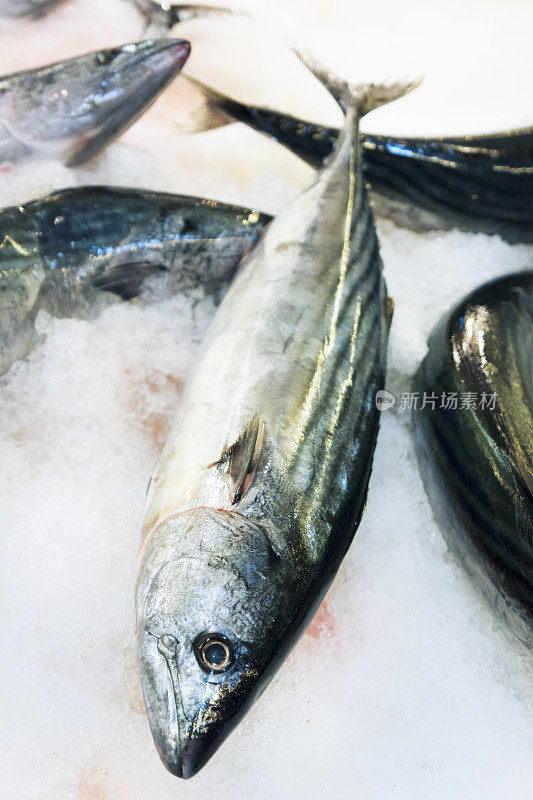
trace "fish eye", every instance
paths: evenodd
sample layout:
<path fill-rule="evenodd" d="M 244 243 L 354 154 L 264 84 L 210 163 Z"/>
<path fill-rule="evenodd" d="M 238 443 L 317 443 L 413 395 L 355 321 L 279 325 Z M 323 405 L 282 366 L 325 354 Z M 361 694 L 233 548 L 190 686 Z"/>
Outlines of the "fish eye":
<path fill-rule="evenodd" d="M 209 673 L 220 673 L 225 671 L 233 664 L 234 658 L 233 648 L 229 639 L 222 634 L 216 633 L 211 633 L 202 636 L 195 642 L 194 647 L 195 655 L 199 665 L 203 670 Z"/>
<path fill-rule="evenodd" d="M 119 47 L 114 49 L 99 51 L 96 56 L 96 59 L 99 64 L 105 65 L 110 63 L 119 55 L 120 51 Z"/>

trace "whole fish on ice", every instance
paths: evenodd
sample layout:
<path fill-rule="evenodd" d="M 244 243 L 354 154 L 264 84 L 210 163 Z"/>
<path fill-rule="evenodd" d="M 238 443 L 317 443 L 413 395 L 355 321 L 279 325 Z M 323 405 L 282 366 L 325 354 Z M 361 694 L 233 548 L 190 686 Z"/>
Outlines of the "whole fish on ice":
<path fill-rule="evenodd" d="M 190 54 L 190 43 L 178 40 L 161 40 L 125 45 L 112 49 L 97 51 L 52 65 L 0 77 L 0 161 L 14 162 L 35 155 L 59 160 L 69 165 L 80 164 L 103 150 L 141 115 L 182 68 Z"/>
<path fill-rule="evenodd" d="M 318 73 L 346 112 L 346 125 L 332 158 L 313 184 L 273 221 L 256 249 L 248 256 L 217 312 L 181 402 L 171 434 L 149 485 L 144 526 L 144 539 L 136 588 L 138 662 L 148 718 L 159 754 L 169 771 L 186 778 L 195 774 L 210 757 L 269 682 L 316 611 L 347 550 L 363 512 L 378 427 L 375 393 L 383 386 L 390 313 L 373 219 L 362 174 L 358 127 L 360 115 L 403 94 L 410 86 L 352 88 Z"/>
<path fill-rule="evenodd" d="M 413 412 L 417 448 L 423 480 L 436 515 L 448 543 L 462 561 L 484 595 L 522 641 L 533 647 L 533 271 L 526 271 L 493 281 L 473 292 L 446 315 L 430 337 L 428 353 L 416 374 L 414 388 L 420 395 L 437 399 Z"/>
<path fill-rule="evenodd" d="M 167 295 L 200 287 L 215 298 L 222 294 L 245 252 L 253 247 L 271 217 L 253 210 L 197 198 L 138 190 L 95 186 L 68 189 L 29 203 L 0 211 L 0 375 L 15 361 L 26 355 L 39 340 L 34 325 L 37 312 L 42 308 L 55 316 L 92 316 L 115 295 L 128 299 L 139 295 L 146 277 L 158 275 L 163 284 L 162 293 Z"/>
<path fill-rule="evenodd" d="M 492 134 L 436 138 L 413 137 L 409 138 L 363 133 L 361 137 L 364 156 L 363 165 L 365 177 L 380 191 L 387 190 L 413 201 L 424 210 L 431 225 L 431 211 L 437 212 L 439 226 L 448 212 L 455 212 L 452 223 L 472 230 L 477 219 L 483 222 L 488 232 L 500 232 L 497 224 L 503 225 L 503 234 L 510 239 L 530 239 L 533 219 L 533 127 Z M 193 122 L 193 129 L 204 130 L 238 120 L 278 141 L 312 166 L 319 167 L 331 152 L 339 134 L 338 129 L 307 122 L 273 110 L 249 105 L 224 95 L 187 76 L 201 90 L 206 103 Z"/>

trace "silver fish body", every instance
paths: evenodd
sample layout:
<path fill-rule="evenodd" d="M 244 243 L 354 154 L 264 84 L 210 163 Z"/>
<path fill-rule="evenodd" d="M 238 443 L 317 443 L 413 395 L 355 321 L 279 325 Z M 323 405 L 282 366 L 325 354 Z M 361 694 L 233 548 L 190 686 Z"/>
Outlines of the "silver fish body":
<path fill-rule="evenodd" d="M 138 190 L 94 186 L 63 190 L 33 202 L 0 211 L 0 375 L 34 347 L 38 340 L 34 325 L 37 312 L 42 308 L 55 316 L 92 317 L 113 298 L 131 299 L 141 293 L 145 278 L 157 278 L 162 294 L 169 295 L 199 288 L 216 299 L 223 294 L 244 253 L 253 247 L 271 218 L 254 210 L 197 198 Z"/>
<path fill-rule="evenodd" d="M 91 53 L 41 68 L 0 77 L 0 161 L 16 161 L 35 155 L 59 160 L 69 165 L 82 163 L 100 152 L 138 118 L 182 68 L 190 52 L 189 42 L 176 40 L 160 40 L 155 42 L 149 41 Z"/>
<path fill-rule="evenodd" d="M 451 549 L 460 559 L 485 598 L 523 643 L 533 648 L 533 271 L 527 271 L 496 280 L 474 291 L 446 315 L 430 337 L 428 353 L 415 376 L 414 390 L 438 400 L 413 413 L 416 445 L 424 484 L 439 524 Z"/>
<path fill-rule="evenodd" d="M 265 687 L 316 611 L 351 541 L 363 511 L 378 426 L 375 394 L 383 385 L 390 316 L 377 239 L 362 174 L 358 130 L 358 114 L 391 98 L 376 91 L 358 98 L 343 85 L 333 89 L 348 110 L 346 129 L 333 157 L 312 186 L 274 220 L 259 245 L 247 259 L 215 316 L 148 491 L 143 545 L 136 589 L 138 660 L 145 702 L 155 744 L 166 767 L 177 776 L 190 777 L 205 763 Z"/>

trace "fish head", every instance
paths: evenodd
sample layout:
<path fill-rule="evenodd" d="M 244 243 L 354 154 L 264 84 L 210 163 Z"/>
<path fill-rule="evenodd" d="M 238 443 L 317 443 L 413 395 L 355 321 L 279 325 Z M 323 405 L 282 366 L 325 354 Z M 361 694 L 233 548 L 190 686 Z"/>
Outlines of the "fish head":
<path fill-rule="evenodd" d="M 261 529 L 240 515 L 206 508 L 200 508 L 171 517 L 155 530 L 143 554 L 136 588 L 138 661 L 142 688 L 151 731 L 161 759 L 170 772 L 184 778 L 191 777 L 206 763 L 266 685 L 273 656 L 278 650 L 273 632 L 278 629 L 285 593 L 279 591 L 281 575 L 280 561 Z"/>
<path fill-rule="evenodd" d="M 204 199 L 198 199 L 195 206 L 182 212 L 180 234 L 184 239 L 188 239 L 192 254 L 196 239 L 197 244 L 198 259 L 189 258 L 187 269 L 183 269 L 183 255 L 180 249 L 176 248 L 176 258 L 172 265 L 169 278 L 168 290 L 173 293 L 200 286 L 205 290 L 215 296 L 220 292 L 224 292 L 227 281 L 232 278 L 241 261 L 255 248 L 263 232 L 271 221 L 271 217 L 254 209 L 239 208 L 215 201 Z M 171 219 L 172 230 L 168 231 L 171 236 L 176 234 L 176 221 Z"/>
<path fill-rule="evenodd" d="M 134 122 L 185 64 L 190 52 L 190 43 L 179 40 L 144 41 L 143 42 L 95 52 L 37 70 L 33 70 L 5 79 L 4 86 L 8 86 L 2 101 L 4 123 L 10 135 L 28 149 L 62 161 L 70 166 L 82 163 L 99 152 L 125 129 Z"/>

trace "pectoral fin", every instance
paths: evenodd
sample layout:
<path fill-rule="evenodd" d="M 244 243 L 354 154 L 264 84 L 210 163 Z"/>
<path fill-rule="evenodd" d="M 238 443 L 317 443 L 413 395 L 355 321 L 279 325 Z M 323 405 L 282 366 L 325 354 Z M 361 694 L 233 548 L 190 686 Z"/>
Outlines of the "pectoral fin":
<path fill-rule="evenodd" d="M 95 288 L 110 292 L 120 296 L 124 300 L 129 300 L 139 295 L 143 281 L 149 276 L 160 271 L 165 271 L 166 267 L 160 264 L 149 262 L 142 262 L 138 263 L 133 263 L 121 264 L 108 268 L 99 275 L 93 278 L 92 283 Z"/>
<path fill-rule="evenodd" d="M 232 498 L 232 505 L 238 503 L 250 485 L 261 455 L 264 440 L 265 426 L 256 414 L 239 437 L 233 444 L 225 447 L 219 459 L 208 466 L 210 468 L 216 468 L 227 480 Z"/>

